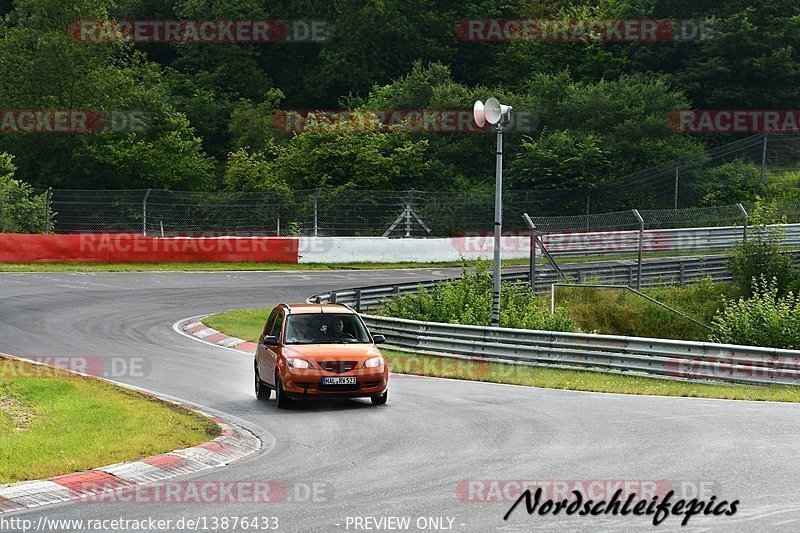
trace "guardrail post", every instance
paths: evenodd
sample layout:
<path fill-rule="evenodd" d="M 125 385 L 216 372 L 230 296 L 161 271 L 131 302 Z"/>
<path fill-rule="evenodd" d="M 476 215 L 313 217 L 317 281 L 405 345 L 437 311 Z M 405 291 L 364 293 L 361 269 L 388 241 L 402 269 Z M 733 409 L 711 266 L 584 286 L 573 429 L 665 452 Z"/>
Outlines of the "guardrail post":
<path fill-rule="evenodd" d="M 741 203 L 738 203 L 737 205 L 741 212 L 743 216 L 743 243 L 746 244 L 747 242 L 747 236 L 748 228 L 749 216 L 747 212 Z"/>
<path fill-rule="evenodd" d="M 683 286 L 685 282 L 685 267 L 683 262 L 679 263 L 679 282 L 680 286 Z"/>
<path fill-rule="evenodd" d="M 355 290 L 355 310 L 360 313 L 361 309 L 361 290 L 360 288 Z"/>
<path fill-rule="evenodd" d="M 335 304 L 337 299 L 337 294 L 335 291 L 331 291 L 330 294 L 329 299 L 329 303 Z"/>
<path fill-rule="evenodd" d="M 52 187 L 47 189 L 45 196 L 45 219 L 44 234 L 49 234 L 50 216 L 50 205 L 52 193 Z"/>
<path fill-rule="evenodd" d="M 636 288 L 639 289 L 641 288 L 641 282 L 643 254 L 644 221 L 637 209 L 632 209 L 634 214 L 639 223 L 638 257 L 637 276 Z"/>
<path fill-rule="evenodd" d="M 555 290 L 556 284 L 554 283 L 552 284 L 551 285 L 551 290 L 550 309 L 551 315 L 555 315 Z"/>
<path fill-rule="evenodd" d="M 148 188 L 143 199 L 142 205 L 143 225 L 142 233 L 146 238 L 147 234 L 147 201 L 152 189 L 149 189 Z"/>
<path fill-rule="evenodd" d="M 392 286 L 392 291 L 394 295 L 398 295 L 400 291 L 399 289 L 399 285 L 395 284 L 393 285 Z"/>

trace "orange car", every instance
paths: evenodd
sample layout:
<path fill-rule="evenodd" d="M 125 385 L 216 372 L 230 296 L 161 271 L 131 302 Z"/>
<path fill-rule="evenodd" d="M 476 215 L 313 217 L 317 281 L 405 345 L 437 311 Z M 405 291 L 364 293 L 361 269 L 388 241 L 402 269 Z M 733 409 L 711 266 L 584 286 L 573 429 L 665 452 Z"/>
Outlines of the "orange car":
<path fill-rule="evenodd" d="M 269 399 L 275 389 L 277 408 L 286 408 L 292 399 L 369 397 L 374 405 L 386 404 L 388 396 L 388 368 L 376 344 L 386 342 L 382 335 L 371 335 L 358 313 L 350 307 L 340 304 L 280 304 L 271 311 L 259 340 L 254 363 L 256 397 L 263 400 Z"/>

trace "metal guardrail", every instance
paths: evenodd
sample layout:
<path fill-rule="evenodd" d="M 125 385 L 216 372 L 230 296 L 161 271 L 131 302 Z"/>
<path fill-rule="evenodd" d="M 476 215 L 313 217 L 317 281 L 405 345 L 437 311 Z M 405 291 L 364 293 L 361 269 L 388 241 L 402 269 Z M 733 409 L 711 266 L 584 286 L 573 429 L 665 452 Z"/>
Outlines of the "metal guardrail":
<path fill-rule="evenodd" d="M 689 284 L 698 282 L 710 276 L 714 281 L 728 281 L 732 279 L 726 265 L 728 257 L 724 254 L 703 257 L 685 257 L 650 259 L 643 262 L 641 287 L 651 287 L 668 284 Z M 317 303 L 332 302 L 345 303 L 360 311 L 373 309 L 386 299 L 398 295 L 413 293 L 417 292 L 420 286 L 430 288 L 436 284 L 452 280 L 452 279 L 430 280 L 419 282 L 407 282 L 389 285 L 370 286 L 332 291 L 312 296 L 309 300 Z M 635 285 L 637 272 L 636 260 L 562 264 L 561 269 L 570 280 L 580 283 L 591 280 L 600 283 L 612 285 Z M 542 267 L 537 270 L 537 285 L 546 286 L 560 281 L 557 272 Z M 527 270 L 515 272 L 503 272 L 503 281 L 529 281 L 529 274 Z M 800 264 L 800 251 L 791 253 L 796 264 Z"/>
<path fill-rule="evenodd" d="M 434 323 L 367 315 L 362 315 L 369 328 L 383 333 L 390 345 L 425 353 L 452 354 L 472 357 L 505 360 L 558 368 L 566 368 L 636 375 L 645 374 L 673 380 L 709 380 L 761 384 L 779 384 L 800 385 L 800 355 L 798 351 L 675 340 L 540 331 Z"/>
<path fill-rule="evenodd" d="M 644 253 L 661 252 L 719 252 L 726 251 L 743 242 L 746 234 L 752 239 L 753 228 L 746 229 L 742 226 L 725 226 L 723 227 L 710 227 L 667 229 L 643 229 L 641 236 Z M 539 229 L 539 236 L 551 255 L 563 257 L 629 253 L 637 253 L 639 246 L 640 232 L 636 230 L 561 232 L 544 232 Z M 784 224 L 782 245 L 788 248 L 800 248 L 800 224 Z"/>
<path fill-rule="evenodd" d="M 369 327 L 384 334 L 389 344 L 406 350 L 443 355 L 454 355 L 485 360 L 502 360 L 548 367 L 653 377 L 676 380 L 735 382 L 739 383 L 800 385 L 800 351 L 663 339 L 542 331 L 435 323 L 361 314 Z M 727 280 L 731 277 L 725 266 L 726 256 L 712 256 L 704 258 L 688 257 L 651 260 L 643 264 L 642 286 L 650 286 L 670 282 L 692 283 L 710 275 L 714 280 Z M 421 286 L 429 288 L 446 280 L 431 280 L 420 282 L 355 288 L 328 292 L 310 297 L 307 301 L 317 303 L 333 302 L 346 303 L 361 311 L 376 307 L 384 300 L 395 295 L 413 293 Z M 568 276 L 584 276 L 590 273 L 596 279 L 608 282 L 630 282 L 635 261 L 623 262 L 566 265 L 563 269 Z M 528 271 L 504 273 L 502 278 L 509 281 L 528 279 Z M 542 273 L 556 283 L 558 275 L 552 271 Z M 796 263 L 800 263 L 800 252 L 790 252 Z"/>

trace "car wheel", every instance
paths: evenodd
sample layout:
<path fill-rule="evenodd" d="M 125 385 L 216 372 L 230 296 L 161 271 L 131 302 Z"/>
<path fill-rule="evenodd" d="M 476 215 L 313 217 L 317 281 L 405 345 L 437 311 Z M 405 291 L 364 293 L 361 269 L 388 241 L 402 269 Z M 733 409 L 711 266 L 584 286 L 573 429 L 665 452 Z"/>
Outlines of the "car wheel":
<path fill-rule="evenodd" d="M 388 399 L 388 389 L 383 395 L 375 397 L 372 397 L 371 400 L 373 405 L 385 405 Z"/>
<path fill-rule="evenodd" d="M 289 407 L 291 400 L 285 392 L 282 385 L 279 375 L 276 373 L 275 377 L 276 389 L 276 407 L 280 409 L 285 409 Z"/>
<path fill-rule="evenodd" d="M 272 390 L 261 380 L 257 368 L 254 373 L 255 375 L 255 394 L 257 399 L 262 400 L 269 400 L 271 396 Z"/>

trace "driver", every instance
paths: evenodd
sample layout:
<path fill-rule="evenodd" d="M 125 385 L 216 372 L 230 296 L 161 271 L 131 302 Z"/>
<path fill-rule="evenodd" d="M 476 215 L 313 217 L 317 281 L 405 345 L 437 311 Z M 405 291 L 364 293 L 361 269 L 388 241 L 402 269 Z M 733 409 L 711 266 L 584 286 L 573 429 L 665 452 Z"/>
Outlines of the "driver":
<path fill-rule="evenodd" d="M 335 338 L 347 338 L 351 339 L 354 337 L 348 333 L 344 332 L 344 321 L 340 318 L 335 318 L 331 324 L 331 336 Z"/>

